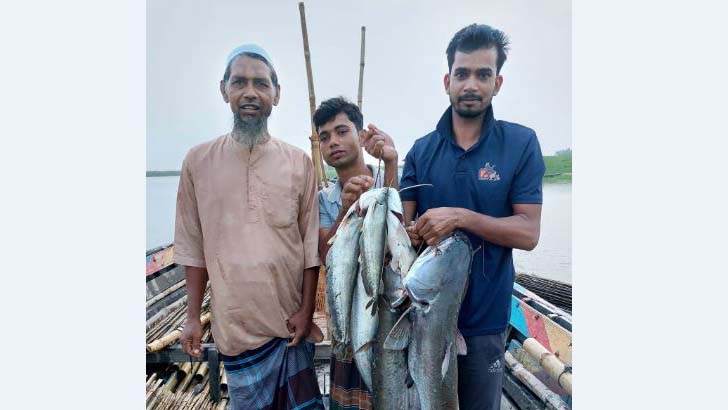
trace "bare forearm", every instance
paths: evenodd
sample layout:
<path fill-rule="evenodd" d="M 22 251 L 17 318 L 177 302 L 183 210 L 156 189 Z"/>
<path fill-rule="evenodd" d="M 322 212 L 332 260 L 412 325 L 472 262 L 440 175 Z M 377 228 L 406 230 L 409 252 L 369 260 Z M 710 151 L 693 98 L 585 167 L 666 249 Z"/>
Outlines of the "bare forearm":
<path fill-rule="evenodd" d="M 417 201 L 402 201 L 403 209 L 404 213 L 403 217 L 405 226 L 409 226 L 410 222 L 413 221 L 416 213 L 417 205 Z"/>
<path fill-rule="evenodd" d="M 186 287 L 187 293 L 187 316 L 188 320 L 191 319 L 199 320 L 203 296 L 208 279 L 208 273 L 206 268 L 202 268 L 190 266 L 185 266 Z"/>
<path fill-rule="evenodd" d="M 305 269 L 303 274 L 302 295 L 302 301 L 301 310 L 310 318 L 312 317 L 315 309 L 315 299 L 318 282 L 319 268 L 314 268 Z"/>
<path fill-rule="evenodd" d="M 385 162 L 384 179 L 384 186 L 391 187 L 399 190 L 398 170 L 397 159 L 395 159 Z"/>
<path fill-rule="evenodd" d="M 457 228 L 468 231 L 490 242 L 501 246 L 526 250 L 530 250 L 534 249 L 538 242 L 540 230 L 540 218 L 537 222 L 531 217 L 524 214 L 518 214 L 507 217 L 498 218 L 485 215 L 466 209 L 460 208 Z"/>

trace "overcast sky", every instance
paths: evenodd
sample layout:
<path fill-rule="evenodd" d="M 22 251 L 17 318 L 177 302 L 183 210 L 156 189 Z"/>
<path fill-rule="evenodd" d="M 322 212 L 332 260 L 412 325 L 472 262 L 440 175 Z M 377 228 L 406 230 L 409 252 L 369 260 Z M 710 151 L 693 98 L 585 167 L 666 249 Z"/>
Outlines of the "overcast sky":
<path fill-rule="evenodd" d="M 358 82 L 361 26 L 366 26 L 366 61 L 364 77 L 363 110 L 365 124 L 372 122 L 393 136 L 402 161 L 416 139 L 431 131 L 449 103 L 442 82 L 447 70 L 445 50 L 455 31 L 474 22 L 488 24 L 504 31 L 511 38 L 511 51 L 501 73 L 504 77 L 503 87 L 493 103 L 496 118 L 522 124 L 535 129 L 545 156 L 571 145 L 571 2 L 567 0 L 530 1 L 526 0 L 459 1 L 447 7 L 443 1 L 350 1 L 310 0 L 305 2 L 316 102 L 341 94 L 356 103 Z M 221 0 L 211 2 L 186 0 L 153 0 L 147 2 L 147 170 L 179 169 L 185 153 L 193 146 L 228 132 L 232 125 L 232 114 L 220 95 L 218 86 L 228 52 L 242 43 L 256 42 L 271 54 L 282 88 L 280 102 L 269 119 L 269 129 L 274 136 L 310 152 L 310 116 L 298 1 L 263 1 Z"/>

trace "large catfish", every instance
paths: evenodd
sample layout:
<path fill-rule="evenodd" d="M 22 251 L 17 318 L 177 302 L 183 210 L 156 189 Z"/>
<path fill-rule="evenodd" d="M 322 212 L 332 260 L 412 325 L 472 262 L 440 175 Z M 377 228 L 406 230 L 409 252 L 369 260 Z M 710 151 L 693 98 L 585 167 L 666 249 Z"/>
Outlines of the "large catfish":
<path fill-rule="evenodd" d="M 339 226 L 335 235 L 329 242 L 332 245 L 328 252 L 326 265 L 327 269 L 326 276 L 327 302 L 330 315 L 330 322 L 331 336 L 333 340 L 333 351 L 335 356 L 340 359 L 345 356 L 346 350 L 351 341 L 351 331 L 350 320 L 355 280 L 358 272 L 359 240 L 364 219 L 354 211 L 356 207 L 352 206 Z"/>
<path fill-rule="evenodd" d="M 385 349 L 401 350 L 408 346 L 408 368 L 414 383 L 422 410 L 458 409 L 457 382 L 457 354 L 467 354 L 464 340 L 457 329 L 457 322 L 460 306 L 465 294 L 472 257 L 472 249 L 468 238 L 459 231 L 441 241 L 438 245 L 429 247 L 415 260 L 404 279 L 404 284 L 412 304 L 398 321 L 388 336 L 384 345 Z"/>
<path fill-rule="evenodd" d="M 406 385 L 407 375 L 407 362 L 404 350 L 389 350 L 382 348 L 386 338 L 404 309 L 392 307 L 390 301 L 399 301 L 404 293 L 401 275 L 392 270 L 390 266 L 386 266 L 383 273 L 383 284 L 384 288 L 383 297 L 379 299 L 377 341 L 374 345 L 374 359 L 372 371 L 373 385 L 372 396 L 375 409 L 396 410 L 407 410 L 412 408 L 408 405 L 408 389 Z"/>

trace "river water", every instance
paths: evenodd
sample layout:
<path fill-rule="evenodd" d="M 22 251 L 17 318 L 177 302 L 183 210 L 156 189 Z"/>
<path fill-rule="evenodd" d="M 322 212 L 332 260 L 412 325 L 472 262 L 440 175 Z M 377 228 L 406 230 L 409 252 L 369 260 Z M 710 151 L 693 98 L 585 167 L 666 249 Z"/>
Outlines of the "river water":
<path fill-rule="evenodd" d="M 544 203 L 542 211 L 541 234 L 537 248 L 530 252 L 514 250 L 514 261 L 517 272 L 533 274 L 543 277 L 571 283 L 571 217 L 572 213 L 571 200 L 572 196 L 571 184 L 546 184 L 544 188 Z M 175 203 L 179 176 L 146 178 L 146 249 L 172 243 L 174 235 Z"/>

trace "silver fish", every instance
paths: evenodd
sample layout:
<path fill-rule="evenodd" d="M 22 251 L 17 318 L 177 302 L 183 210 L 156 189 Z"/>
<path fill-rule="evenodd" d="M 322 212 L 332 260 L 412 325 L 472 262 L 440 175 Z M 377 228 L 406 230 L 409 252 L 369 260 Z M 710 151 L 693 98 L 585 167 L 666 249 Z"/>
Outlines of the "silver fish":
<path fill-rule="evenodd" d="M 350 319 L 355 280 L 358 271 L 359 239 L 363 222 L 363 218 L 353 211 L 354 207 L 352 206 L 339 226 L 335 235 L 329 242 L 332 245 L 327 254 L 326 271 L 326 279 L 327 301 L 330 317 L 330 326 L 333 343 L 333 351 L 335 356 L 340 359 L 346 356 L 346 348 L 351 343 Z"/>
<path fill-rule="evenodd" d="M 398 192 L 394 189 L 390 188 L 387 198 L 388 202 L 388 210 L 386 218 L 387 230 L 387 247 L 391 254 L 391 260 L 389 265 L 392 270 L 404 278 L 417 256 L 416 252 L 412 246 L 411 241 L 404 227 L 403 222 L 402 206 Z M 389 301 L 396 307 L 400 305 L 404 300 L 404 294 L 398 299 Z"/>
<path fill-rule="evenodd" d="M 370 299 L 367 303 L 367 307 L 371 307 L 371 314 L 375 315 L 378 308 L 377 300 L 381 292 L 381 275 L 383 266 L 386 243 L 385 233 L 386 229 L 387 203 L 388 188 L 380 188 L 367 191 L 366 195 L 372 192 L 371 197 L 367 196 L 364 201 L 360 201 L 361 210 L 366 210 L 362 230 L 359 261 L 361 266 L 363 284 L 367 295 Z"/>
<path fill-rule="evenodd" d="M 367 303 L 369 298 L 365 290 L 360 267 L 359 274 L 356 275 L 351 312 L 351 344 L 354 354 L 354 361 L 363 380 L 371 392 L 373 387 L 372 382 L 372 365 L 374 356 L 374 352 L 372 346 L 376 339 L 378 323 L 378 319 L 376 315 L 372 317 L 367 308 Z"/>
<path fill-rule="evenodd" d="M 457 354 L 467 354 L 464 340 L 457 329 L 457 320 L 461 303 L 466 290 L 472 257 L 472 249 L 468 238 L 460 232 L 456 232 L 442 241 L 436 246 L 429 247 L 415 261 L 404 279 L 404 284 L 412 304 L 394 326 L 384 344 L 385 349 L 401 350 L 408 346 L 408 369 L 414 383 L 421 408 L 427 410 L 458 409 L 457 386 Z"/>

